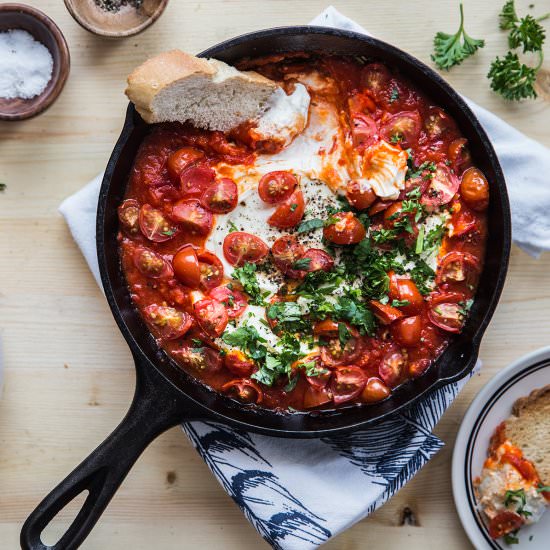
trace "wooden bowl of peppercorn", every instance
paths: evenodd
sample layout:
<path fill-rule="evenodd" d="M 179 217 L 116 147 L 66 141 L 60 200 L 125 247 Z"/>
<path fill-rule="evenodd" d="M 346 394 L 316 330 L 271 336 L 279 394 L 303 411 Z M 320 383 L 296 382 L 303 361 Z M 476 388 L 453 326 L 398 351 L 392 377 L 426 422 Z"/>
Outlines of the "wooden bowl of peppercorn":
<path fill-rule="evenodd" d="M 74 19 L 85 29 L 97 35 L 114 38 L 128 37 L 140 33 L 155 22 L 165 10 L 168 0 L 64 0 L 67 8 Z"/>

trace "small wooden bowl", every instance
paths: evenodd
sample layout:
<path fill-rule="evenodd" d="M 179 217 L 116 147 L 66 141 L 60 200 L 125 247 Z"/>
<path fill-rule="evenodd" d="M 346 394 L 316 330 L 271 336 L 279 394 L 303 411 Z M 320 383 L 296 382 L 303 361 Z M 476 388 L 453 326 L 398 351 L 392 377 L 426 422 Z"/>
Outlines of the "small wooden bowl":
<path fill-rule="evenodd" d="M 0 98 L 0 119 L 9 121 L 26 119 L 37 115 L 47 109 L 59 95 L 64 86 L 70 67 L 70 56 L 66 41 L 60 30 L 52 20 L 42 12 L 32 7 L 23 4 L 9 3 L 0 5 L 0 32 L 15 29 L 21 29 L 27 31 L 38 41 L 45 45 L 51 53 L 53 60 L 53 67 L 51 79 L 42 93 L 30 99 L 15 98 L 11 99 Z"/>
<path fill-rule="evenodd" d="M 92 0 L 64 0 L 68 10 L 75 20 L 85 29 L 97 35 L 115 38 L 128 37 L 139 33 L 154 23 L 160 16 L 166 8 L 168 0 L 144 0 L 141 6 L 137 9 L 129 5 L 123 6 L 118 12 L 110 12 L 102 9 Z"/>

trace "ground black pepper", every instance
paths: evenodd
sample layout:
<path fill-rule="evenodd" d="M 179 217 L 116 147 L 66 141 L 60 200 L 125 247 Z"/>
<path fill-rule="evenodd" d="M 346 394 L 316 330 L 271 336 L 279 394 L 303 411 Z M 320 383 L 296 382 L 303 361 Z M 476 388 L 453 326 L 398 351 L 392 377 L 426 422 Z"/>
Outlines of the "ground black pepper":
<path fill-rule="evenodd" d="M 94 0 L 95 4 L 101 9 L 105 11 L 112 12 L 118 12 L 122 7 L 127 5 L 139 10 L 144 0 Z"/>

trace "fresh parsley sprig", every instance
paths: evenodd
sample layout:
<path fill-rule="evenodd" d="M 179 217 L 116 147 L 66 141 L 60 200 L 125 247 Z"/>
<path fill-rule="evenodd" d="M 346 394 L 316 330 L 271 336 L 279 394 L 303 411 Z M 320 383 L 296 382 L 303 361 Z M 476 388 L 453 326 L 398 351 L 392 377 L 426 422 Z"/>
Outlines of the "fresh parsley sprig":
<path fill-rule="evenodd" d="M 261 289 L 256 276 L 257 268 L 256 264 L 246 262 L 243 266 L 233 269 L 232 278 L 240 282 L 244 290 L 250 297 L 250 303 L 253 305 L 264 305 L 264 294 Z"/>
<path fill-rule="evenodd" d="M 460 23 L 458 31 L 454 34 L 449 34 L 442 32 L 438 32 L 434 38 L 434 53 L 431 57 L 437 67 L 444 70 L 448 70 L 452 67 L 460 64 L 468 57 L 474 54 L 479 48 L 483 48 L 485 44 L 484 40 L 480 39 L 474 39 L 467 34 L 464 28 L 464 18 L 463 5 L 460 3 Z"/>

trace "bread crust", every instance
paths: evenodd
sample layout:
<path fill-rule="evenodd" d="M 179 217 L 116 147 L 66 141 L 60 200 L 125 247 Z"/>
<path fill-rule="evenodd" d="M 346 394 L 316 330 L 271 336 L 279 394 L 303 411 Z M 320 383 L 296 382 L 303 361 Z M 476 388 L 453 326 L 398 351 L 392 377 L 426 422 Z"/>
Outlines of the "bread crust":
<path fill-rule="evenodd" d="M 529 395 L 517 399 L 513 405 L 512 410 L 512 414 L 517 417 L 519 417 L 526 412 L 530 406 L 535 404 L 547 394 L 550 394 L 550 384 L 543 387 L 533 390 Z"/>

